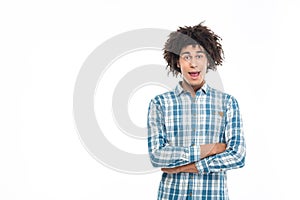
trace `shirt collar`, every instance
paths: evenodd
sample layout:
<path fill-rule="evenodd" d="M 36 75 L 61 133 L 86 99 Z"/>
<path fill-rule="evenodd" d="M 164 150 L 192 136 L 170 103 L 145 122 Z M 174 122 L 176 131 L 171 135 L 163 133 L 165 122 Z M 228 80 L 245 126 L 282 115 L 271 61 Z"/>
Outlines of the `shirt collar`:
<path fill-rule="evenodd" d="M 183 93 L 186 91 L 182 88 L 181 82 L 182 84 L 182 81 L 181 81 L 180 80 L 175 88 L 175 94 L 178 96 Z M 200 91 L 204 92 L 204 94 L 208 94 L 207 93 L 209 89 L 209 87 L 207 83 L 205 82 L 203 86 L 197 91 L 196 96 L 198 92 L 199 94 L 199 90 Z"/>

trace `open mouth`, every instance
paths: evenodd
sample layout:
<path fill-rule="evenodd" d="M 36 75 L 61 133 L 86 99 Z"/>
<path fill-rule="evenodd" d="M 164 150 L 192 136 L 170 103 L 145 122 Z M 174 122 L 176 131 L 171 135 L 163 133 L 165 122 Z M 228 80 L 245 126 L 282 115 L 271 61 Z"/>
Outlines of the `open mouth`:
<path fill-rule="evenodd" d="M 201 72 L 188 72 L 191 77 L 198 77 L 200 73 Z"/>

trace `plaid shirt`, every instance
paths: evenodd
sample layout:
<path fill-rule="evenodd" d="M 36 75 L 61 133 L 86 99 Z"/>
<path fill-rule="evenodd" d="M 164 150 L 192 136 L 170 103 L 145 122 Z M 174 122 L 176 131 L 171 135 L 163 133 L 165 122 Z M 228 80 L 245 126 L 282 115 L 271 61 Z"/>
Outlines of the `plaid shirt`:
<path fill-rule="evenodd" d="M 243 167 L 245 160 L 245 143 L 243 134 L 242 121 L 236 99 L 229 95 L 214 89 L 210 87 L 205 83 L 202 88 L 197 91 L 195 98 L 192 97 L 189 92 L 184 91 L 179 82 L 175 90 L 156 96 L 150 103 L 148 113 L 148 150 L 153 167 L 166 168 L 171 168 L 184 165 L 191 163 L 195 163 L 199 173 L 183 173 L 171 174 L 163 173 L 159 188 L 158 199 L 166 199 L 171 200 L 187 199 L 220 200 L 229 199 L 227 190 L 226 175 L 227 170 Z M 212 143 L 227 143 L 226 151 L 216 155 L 204 158 L 200 158 L 200 145 Z"/>

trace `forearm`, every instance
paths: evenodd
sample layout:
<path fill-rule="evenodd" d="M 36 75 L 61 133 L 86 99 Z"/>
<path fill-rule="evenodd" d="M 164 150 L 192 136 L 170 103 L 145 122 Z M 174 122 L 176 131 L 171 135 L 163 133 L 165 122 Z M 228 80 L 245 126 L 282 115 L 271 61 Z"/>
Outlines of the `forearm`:
<path fill-rule="evenodd" d="M 198 173 L 198 170 L 195 164 L 196 163 L 191 163 L 189 164 L 173 168 L 163 168 L 161 169 L 163 172 L 171 174 L 176 173 L 183 173 L 181 172 L 190 173 Z"/>
<path fill-rule="evenodd" d="M 226 144 L 224 143 L 215 143 L 211 144 L 208 144 L 200 145 L 200 157 L 201 159 L 217 154 L 224 152 L 226 149 Z"/>
<path fill-rule="evenodd" d="M 159 141 L 159 140 L 152 142 L 149 139 L 149 153 L 151 162 L 154 167 L 160 167 L 171 168 L 189 164 L 198 161 L 203 158 L 211 156 L 222 152 L 225 151 L 226 145 L 226 144 L 219 143 L 213 144 L 208 144 L 197 146 L 184 147 L 172 146 L 164 146 L 167 144 L 161 143 Z M 161 144 L 156 146 L 152 146 L 153 144 Z"/>
<path fill-rule="evenodd" d="M 234 148 L 229 147 L 227 150 L 222 153 L 211 156 L 196 162 L 195 164 L 200 174 L 201 173 L 205 173 L 225 171 L 229 170 L 243 167 L 245 163 L 246 150 L 244 145 L 241 145 L 240 147 Z"/>
<path fill-rule="evenodd" d="M 158 167 L 171 168 L 184 165 L 200 160 L 200 147 L 193 146 L 189 147 L 170 146 L 166 146 L 162 147 L 164 145 L 160 145 L 156 147 L 152 147 L 150 144 L 149 149 L 149 153 L 151 162 L 154 167 Z"/>
<path fill-rule="evenodd" d="M 226 145 L 227 144 L 220 143 L 216 143 L 214 144 L 210 144 L 200 145 L 200 151 L 201 159 L 220 153 L 224 151 L 225 151 Z M 199 172 L 197 168 L 195 163 L 191 163 L 185 165 L 172 168 L 164 168 L 160 169 L 164 172 L 169 173 L 179 173 L 183 172 L 190 173 L 197 173 Z"/>

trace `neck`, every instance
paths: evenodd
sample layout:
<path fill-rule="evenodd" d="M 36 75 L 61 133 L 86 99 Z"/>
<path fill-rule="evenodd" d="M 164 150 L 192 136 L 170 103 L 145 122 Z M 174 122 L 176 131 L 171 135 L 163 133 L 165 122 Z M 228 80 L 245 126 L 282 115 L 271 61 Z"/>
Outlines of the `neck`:
<path fill-rule="evenodd" d="M 194 85 L 196 86 L 190 85 L 184 78 L 182 84 L 183 89 L 188 91 L 193 95 L 191 96 L 195 96 L 196 92 L 204 85 L 205 81 L 204 79 L 200 85 Z"/>

